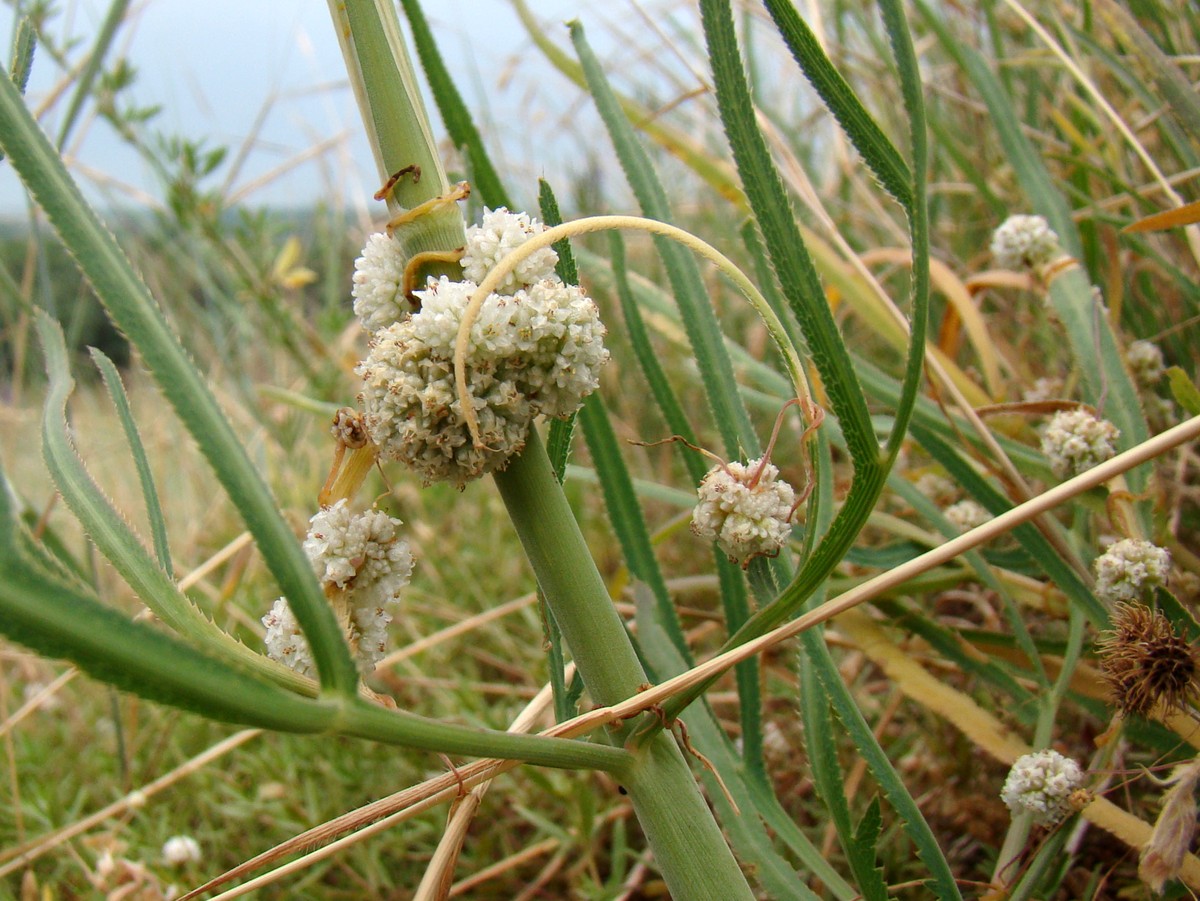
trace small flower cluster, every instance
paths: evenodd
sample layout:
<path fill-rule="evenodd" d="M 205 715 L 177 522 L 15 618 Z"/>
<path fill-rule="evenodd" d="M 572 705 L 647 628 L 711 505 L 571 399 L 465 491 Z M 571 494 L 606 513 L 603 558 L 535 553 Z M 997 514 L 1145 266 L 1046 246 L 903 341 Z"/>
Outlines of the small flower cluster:
<path fill-rule="evenodd" d="M 1165 371 L 1165 362 L 1161 349 L 1151 341 L 1139 340 L 1131 343 L 1126 350 L 1125 358 L 1135 382 L 1140 389 L 1145 390 L 1152 388 L 1160 381 Z"/>
<path fill-rule="evenodd" d="M 169 866 L 178 867 L 201 861 L 201 849 L 198 842 L 190 836 L 182 835 L 176 835 L 167 839 L 162 846 L 161 853 L 163 862 Z"/>
<path fill-rule="evenodd" d="M 1147 541 L 1135 539 L 1124 539 L 1116 542 L 1095 560 L 1096 594 L 1105 603 L 1112 604 L 1139 600 L 1148 589 L 1167 585 L 1171 562 L 1170 552 Z"/>
<path fill-rule="evenodd" d="M 1113 457 L 1115 453 L 1115 442 L 1121 433 L 1112 423 L 1097 417 L 1085 409 L 1079 408 L 1056 413 L 1042 434 L 1041 450 L 1049 459 L 1052 471 L 1061 479 L 1069 478 L 1084 472 Z"/>
<path fill-rule="evenodd" d="M 395 315 L 398 305 L 387 311 L 392 321 L 374 330 L 368 356 L 355 370 L 363 380 L 362 399 L 369 433 L 384 455 L 405 462 L 428 482 L 449 481 L 460 487 L 485 473 L 503 468 L 510 456 L 521 449 L 535 416 L 568 417 L 598 385 L 599 371 L 609 357 L 603 342 L 606 332 L 594 302 L 577 286 L 564 284 L 553 271 L 557 256 L 550 248 L 537 251 L 517 267 L 498 292 L 488 295 L 471 326 L 466 376 L 483 444 L 476 446 L 469 433 L 454 379 L 454 352 L 459 328 L 478 283 L 496 261 L 545 228 L 527 216 L 502 209 L 486 213 L 482 226 L 470 228 L 462 262 L 467 280 L 453 281 L 443 277 L 414 293 L 421 306 L 414 314 Z M 361 295 L 390 292 L 395 265 L 371 264 L 382 280 L 379 286 L 363 285 Z M 378 324 L 384 314 L 372 306 L 363 323 Z"/>
<path fill-rule="evenodd" d="M 356 259 L 352 283 L 353 311 L 368 332 L 373 332 L 403 318 L 411 311 L 403 295 L 404 259 L 398 242 L 385 232 L 369 235 L 360 258 Z"/>
<path fill-rule="evenodd" d="M 1000 268 L 1036 270 L 1051 262 L 1061 252 L 1059 238 L 1043 217 L 1034 215 L 1012 215 L 994 231 L 990 249 L 996 263 Z"/>
<path fill-rule="evenodd" d="M 796 501 L 793 487 L 779 477 L 778 467 L 759 458 L 746 463 L 734 462 L 716 466 L 705 475 L 699 486 L 699 502 L 693 512 L 691 528 L 696 535 L 707 540 L 714 540 L 732 561 L 745 565 L 755 556 L 774 556 L 784 547 L 791 534 L 791 518 Z"/>
<path fill-rule="evenodd" d="M 487 275 L 502 259 L 527 241 L 545 230 L 544 226 L 524 213 L 512 213 L 502 207 L 494 211 L 485 209 L 481 224 L 477 226 L 469 226 L 466 231 L 467 242 L 461 263 L 465 280 L 480 284 Z M 501 281 L 497 291 L 502 294 L 514 294 L 522 288 L 553 277 L 559 257 L 553 248 L 546 247 L 532 253 Z"/>
<path fill-rule="evenodd" d="M 379 511 L 353 513 L 343 499 L 312 517 L 304 549 L 318 577 L 328 592 L 337 591 L 349 610 L 348 637 L 355 650 L 360 672 L 370 673 L 386 651 L 387 628 L 401 592 L 411 576 L 413 560 L 408 544 L 397 537 L 397 527 L 402 523 Z M 310 649 L 285 598 L 279 598 L 262 621 L 267 628 L 265 639 L 268 655 L 304 675 L 314 675 L 315 669 Z"/>
<path fill-rule="evenodd" d="M 984 524 L 993 518 L 991 513 L 979 503 L 970 499 L 965 499 L 949 506 L 943 511 L 944 515 L 959 532 L 966 532 Z"/>
<path fill-rule="evenodd" d="M 1054 825 L 1076 810 L 1075 802 L 1084 780 L 1084 772 L 1075 761 L 1053 750 L 1048 749 L 1021 756 L 1013 765 L 1005 781 L 1000 797 L 1014 814 L 1029 812 L 1037 824 Z"/>

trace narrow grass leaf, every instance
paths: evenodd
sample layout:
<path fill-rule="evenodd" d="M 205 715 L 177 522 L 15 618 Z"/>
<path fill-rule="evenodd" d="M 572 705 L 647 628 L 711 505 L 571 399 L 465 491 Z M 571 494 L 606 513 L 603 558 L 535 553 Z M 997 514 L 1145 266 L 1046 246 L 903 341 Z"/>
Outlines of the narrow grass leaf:
<path fill-rule="evenodd" d="M 961 898 L 955 879 L 931 829 L 911 795 L 878 742 L 841 677 L 825 643 L 822 629 L 814 629 L 801 634 L 804 654 L 811 659 L 815 673 L 825 691 L 836 714 L 855 744 L 889 803 L 901 819 L 903 830 L 915 846 L 917 855 L 929 870 L 929 877 L 925 885 L 939 901 Z"/>
<path fill-rule="evenodd" d="M 876 796 L 871 801 L 866 811 L 854 831 L 850 845 L 853 850 L 848 856 L 858 861 L 859 885 L 864 901 L 886 901 L 890 896 L 888 888 L 883 878 L 882 870 L 875 864 L 877 860 L 877 848 L 882 826 L 882 814 L 879 800 Z"/>
<path fill-rule="evenodd" d="M 795 612 L 839 562 L 859 532 L 882 489 L 887 473 L 863 392 L 796 223 L 792 207 L 757 124 L 741 64 L 731 13 L 724 0 L 702 0 L 701 11 L 721 116 L 748 197 L 781 286 L 802 329 L 855 467 L 850 491 L 836 519 L 794 580 L 775 601 L 760 611 L 727 643 L 727 647 L 768 631 Z"/>
<path fill-rule="evenodd" d="M 1084 270 L 1078 266 L 1072 266 L 1056 274 L 1049 286 L 1049 302 L 1065 330 L 1076 370 L 1081 376 L 1081 394 L 1087 402 L 1095 406 L 1100 416 L 1111 421 L 1121 432 L 1115 444 L 1121 451 L 1147 440 L 1149 433 L 1136 388 L 1126 367 L 1104 303 L 1096 294 Z M 1125 477 L 1132 491 L 1138 495 L 1146 490 L 1153 470 L 1149 463 L 1129 471 Z M 1151 528 L 1149 503 L 1136 504 L 1148 535 Z"/>
<path fill-rule="evenodd" d="M 292 690 L 314 695 L 315 685 L 288 668 L 247 648 L 206 617 L 176 586 L 169 574 L 147 551 L 135 533 L 91 479 L 72 444 L 65 406 L 74 385 L 68 372 L 66 348 L 58 324 L 43 312 L 35 320 L 46 358 L 49 381 L 42 431 L 43 457 L 62 498 L 81 523 L 92 541 L 139 597 L 163 622 L 185 637 L 205 647 L 212 655 L 234 661 Z"/>
<path fill-rule="evenodd" d="M 789 0 L 764 0 L 766 7 L 793 57 L 882 186 L 908 211 L 913 208 L 913 178 L 905 161 L 825 53 L 815 35 Z"/>
<path fill-rule="evenodd" d="M 274 576 L 289 599 L 309 641 L 323 681 L 331 690 L 353 695 L 359 677 L 333 615 L 317 583 L 306 556 L 212 394 L 117 243 L 85 201 L 59 157 L 28 112 L 13 82 L 0 78 L 0 146 L 44 211 L 111 317 L 138 350 L 161 390 L 193 437 L 244 518 Z"/>
<path fill-rule="evenodd" d="M 132 621 L 87 594 L 72 590 L 58 580 L 43 577 L 39 568 L 26 558 L 14 538 L 16 527 L 7 483 L 0 485 L 0 610 L 0 628 L 6 636 L 48 657 L 68 659 L 93 676 L 138 696 L 192 711 L 215 719 L 288 731 L 312 731 L 326 728 L 332 720 L 332 711 L 233 668 L 145 624 Z"/>
<path fill-rule="evenodd" d="M 140 482 L 154 546 L 159 565 L 167 578 L 173 578 L 173 572 L 166 523 L 147 455 L 131 410 L 126 392 L 119 374 L 111 359 L 98 349 L 92 347 L 91 356 L 101 374 L 122 426 Z"/>
<path fill-rule="evenodd" d="M 910 152 L 912 156 L 910 204 L 906 205 L 912 247 L 910 337 L 906 358 L 900 401 L 895 412 L 895 421 L 888 441 L 889 469 L 901 450 L 923 377 L 930 297 L 930 241 L 926 185 L 928 165 L 928 142 L 921 76 L 904 10 L 898 0 L 882 0 L 880 7 L 900 78 L 902 94 L 910 128 Z M 871 153 L 882 152 L 873 147 Z"/>
<path fill-rule="evenodd" d="M 56 144 L 60 149 L 65 145 L 85 103 L 93 94 L 96 79 L 103 70 L 104 63 L 119 28 L 124 21 L 130 5 L 130 0 L 113 0 L 109 6 L 92 47 L 75 82 L 75 88 L 62 121 L 57 138 Z"/>
<path fill-rule="evenodd" d="M 868 856 L 861 853 L 846 796 L 837 744 L 830 715 L 829 700 L 814 669 L 814 663 L 801 654 L 797 663 L 800 688 L 800 710 L 804 726 L 805 747 L 815 788 L 829 815 L 842 847 L 860 895 L 864 898 L 877 897 L 877 889 L 884 886 L 876 865 L 873 845 Z"/>
<path fill-rule="evenodd" d="M 699 370 L 715 425 L 721 435 L 726 454 L 733 458 L 744 452 L 754 455 L 760 446 L 747 412 L 741 401 L 723 337 L 696 262 L 687 250 L 665 239 L 655 237 L 655 243 L 667 273 Z M 571 24 L 571 34 L 591 94 L 611 139 L 622 168 L 645 217 L 667 222 L 672 218 L 667 196 L 650 160 L 610 86 L 600 64 L 587 42 L 582 27 L 577 22 Z"/>
<path fill-rule="evenodd" d="M 757 122 L 742 68 L 731 13 L 723 0 L 704 0 L 701 9 L 720 112 L 741 179 L 784 294 L 798 320 L 834 411 L 840 420 L 856 469 L 878 463 L 878 448 L 862 391 L 799 228 L 788 195 L 774 166 Z"/>

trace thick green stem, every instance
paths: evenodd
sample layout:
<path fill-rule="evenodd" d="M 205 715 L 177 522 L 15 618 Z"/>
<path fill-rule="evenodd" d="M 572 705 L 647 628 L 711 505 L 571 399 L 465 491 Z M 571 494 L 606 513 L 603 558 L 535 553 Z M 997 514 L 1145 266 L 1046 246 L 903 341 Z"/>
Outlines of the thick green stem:
<path fill-rule="evenodd" d="M 628 634 L 617 614 L 566 499 L 556 479 L 537 430 L 531 429 L 527 446 L 495 480 L 552 613 L 563 634 L 594 701 L 607 706 L 635 695 L 647 681 Z M 753 898 L 752 893 L 671 734 L 660 732 L 640 748 L 626 787 L 663 877 L 676 901 Z"/>

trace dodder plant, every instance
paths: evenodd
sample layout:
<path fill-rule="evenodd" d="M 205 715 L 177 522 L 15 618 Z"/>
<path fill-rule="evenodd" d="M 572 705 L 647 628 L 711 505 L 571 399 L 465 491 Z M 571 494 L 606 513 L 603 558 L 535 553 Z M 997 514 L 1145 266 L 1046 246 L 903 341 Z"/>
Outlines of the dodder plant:
<path fill-rule="evenodd" d="M 964 62 L 987 99 L 1040 215 L 1010 220 L 993 241 L 996 265 L 1019 270 L 1064 328 L 1083 400 L 1034 398 L 991 413 L 1053 415 L 1035 451 L 1028 436 L 990 429 L 976 410 L 991 400 L 941 347 L 926 349 L 931 282 L 925 101 L 909 31 L 898 2 L 879 4 L 908 126 L 906 155 L 897 150 L 787 0 L 764 3 L 776 30 L 878 183 L 905 214 L 908 317 L 880 288 L 848 276 L 817 237 L 801 228 L 756 114 L 729 2 L 702 0 L 700 9 L 715 98 L 738 176 L 704 162 L 677 134 L 657 133 L 753 219 L 744 234 L 760 285 L 709 244 L 677 227 L 653 166 L 578 24 L 570 30 L 579 63 L 548 52 L 591 93 L 643 215 L 561 222 L 551 193 L 542 190 L 544 229 L 516 213 L 440 60 L 415 0 L 402 2 L 441 111 L 474 179 L 466 188 L 445 179 L 390 3 L 353 0 L 329 4 L 378 162 L 392 216 L 387 233 L 371 237 L 357 267 L 352 295 L 371 344 L 359 366 L 363 410 L 338 413 L 335 462 L 301 546 L 227 419 L 115 242 L 86 205 L 9 80 L 0 78 L 0 145 L 195 440 L 254 536 L 283 596 L 266 616 L 268 657 L 226 635 L 174 586 L 163 539 L 150 554 L 89 478 L 73 449 L 64 410 L 72 385 L 61 335 L 49 316 L 38 317 L 50 380 L 43 434 L 47 468 L 91 539 L 172 634 L 119 616 L 27 530 L 13 486 L 0 490 L 0 621 L 7 636 L 140 695 L 223 720 L 283 731 L 356 737 L 449 755 L 505 759 L 461 766 L 396 803 L 466 794 L 419 896 L 442 894 L 481 787 L 502 768 L 520 763 L 610 772 L 632 802 L 655 865 L 675 899 L 886 897 L 882 806 L 875 800 L 856 818 L 838 757 L 843 731 L 874 779 L 920 862 L 902 872 L 936 898 L 960 897 L 957 873 L 839 670 L 818 626 L 839 613 L 839 631 L 868 654 L 908 696 L 945 718 L 992 758 L 1014 766 L 1002 794 L 1016 815 L 996 855 L 993 885 L 1025 897 L 1063 877 L 1053 866 L 1067 833 L 1051 834 L 1024 860 L 1032 829 L 1077 813 L 1136 848 L 1149 842 L 1150 827 L 1087 790 L 1085 769 L 1047 746 L 1081 659 L 1087 629 L 1106 630 L 1114 603 L 1153 599 L 1183 618 L 1164 586 L 1169 560 L 1151 543 L 1154 476 L 1147 462 L 1200 432 L 1196 418 L 1149 440 L 1135 375 L 1156 369 L 1150 353 L 1126 354 L 1080 264 L 1081 247 L 1070 218 L 986 69 Z M 544 598 L 557 737 L 457 727 L 400 710 L 360 682 L 378 661 L 388 616 L 401 603 L 411 561 L 401 525 L 356 497 L 376 459 L 406 463 L 422 481 L 494 479 Z M 606 358 L 597 308 L 579 288 L 570 236 L 623 229 L 652 233 L 678 313 L 671 313 L 664 293 L 630 279 L 618 241 L 609 261 L 577 255 L 596 280 L 614 285 L 637 365 L 700 493 L 694 531 L 713 542 L 726 630 L 717 656 L 697 665 L 605 406 L 594 390 Z M 993 592 L 1011 631 L 1003 658 L 977 634 L 968 649 L 940 622 L 888 597 L 879 608 L 916 631 L 949 665 L 1012 699 L 1036 753 L 963 690 L 941 682 L 860 606 L 966 554 L 969 571 Z M 776 794 L 767 760 L 758 654 L 798 634 L 800 710 L 810 773 L 842 848 L 844 867 L 832 865 Z M 1114 658 L 1105 671 L 1130 717 L 1188 706 L 1196 660 L 1187 642 L 1150 615 L 1122 612 L 1104 644 Z M 618 615 L 561 488 L 575 420 L 580 424 L 634 588 L 636 637 Z M 840 570 L 888 486 L 949 539 L 901 546 L 902 564 L 859 548 L 884 573 L 856 584 Z M 643 307 L 679 320 L 722 452 L 697 453 L 699 427 L 651 347 Z M 725 341 L 696 258 L 712 262 L 750 302 L 772 340 L 782 373 Z M 903 354 L 899 379 L 851 353 L 830 310 L 821 275 L 835 279 Z M 1058 504 L 1123 477 L 1103 515 L 1124 537 L 1090 571 L 1076 548 L 1091 526 L 1069 531 L 1047 513 Z M 1195 874 L 1178 829 L 1195 776 L 1179 774 L 1148 867 L 1152 883 Z M 806 462 L 803 485 L 785 486 L 747 408 L 748 399 L 802 425 L 790 433 Z M 932 461 L 928 474 L 969 495 L 944 514 L 894 465 L 919 449 Z M 1024 623 L 1016 598 L 1066 601 L 1063 640 L 1049 645 Z M 740 746 L 702 698 L 719 675 L 736 665 Z M 1169 666 L 1143 666 L 1122 639 L 1144 633 L 1170 652 Z M 470 189 L 492 210 L 467 230 L 457 204 Z M 564 658 L 568 653 L 595 708 L 579 717 Z M 1017 549 L 990 559 L 972 549 L 1010 532 Z M 744 366 L 767 391 L 745 391 L 734 376 Z M 920 397 L 927 373 L 943 406 Z M 1029 475 L 1066 481 L 1039 493 Z M 396 812 L 383 801 L 356 821 Z M 124 417 L 131 445 L 141 454 L 136 428 Z M 536 417 L 554 417 L 544 441 Z M 119 378 L 105 367 L 120 407 Z M 147 479 L 147 507 L 159 505 Z"/>

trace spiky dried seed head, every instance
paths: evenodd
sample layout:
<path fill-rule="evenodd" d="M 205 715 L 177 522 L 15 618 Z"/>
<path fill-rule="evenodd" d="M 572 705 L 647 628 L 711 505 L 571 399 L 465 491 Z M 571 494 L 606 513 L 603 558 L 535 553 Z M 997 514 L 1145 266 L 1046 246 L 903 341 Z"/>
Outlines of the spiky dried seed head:
<path fill-rule="evenodd" d="M 1124 715 L 1147 715 L 1161 703 L 1165 709 L 1183 709 L 1200 688 L 1200 655 L 1190 643 L 1177 634 L 1173 624 L 1165 615 L 1142 604 L 1122 603 L 1114 610 L 1111 630 L 1102 634 L 1096 646 L 1100 656 L 1100 668 L 1113 696 L 1115 705 Z"/>

